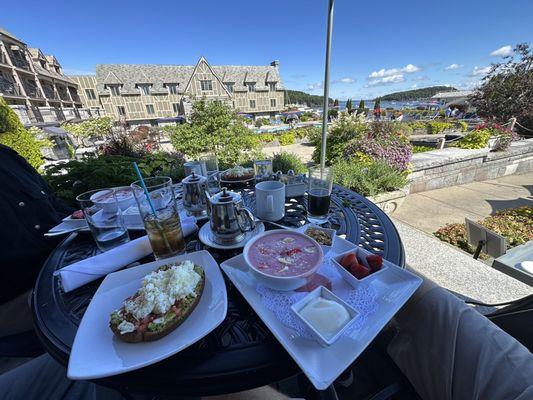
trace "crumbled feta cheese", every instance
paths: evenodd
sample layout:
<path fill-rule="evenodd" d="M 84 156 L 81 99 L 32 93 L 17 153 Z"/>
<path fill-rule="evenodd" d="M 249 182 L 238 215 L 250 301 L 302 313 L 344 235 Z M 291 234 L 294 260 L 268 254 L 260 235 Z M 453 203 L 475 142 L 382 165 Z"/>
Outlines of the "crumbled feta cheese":
<path fill-rule="evenodd" d="M 306 253 L 316 253 L 317 250 L 316 249 L 314 246 L 308 246 L 310 247 L 305 247 L 304 250 Z"/>
<path fill-rule="evenodd" d="M 291 243 L 295 242 L 295 239 L 291 237 L 286 237 L 282 239 L 282 242 L 289 244 L 287 243 Z"/>
<path fill-rule="evenodd" d="M 134 324 L 125 320 L 123 320 L 117 327 L 120 333 L 122 334 L 129 333 L 135 331 L 135 327 Z"/>
<path fill-rule="evenodd" d="M 281 256 L 277 258 L 278 261 L 283 264 L 292 264 L 292 260 L 290 258 L 286 257 L 281 257 Z"/>
<path fill-rule="evenodd" d="M 124 305 L 127 312 L 133 315 L 136 319 L 140 320 L 153 312 L 159 314 L 166 313 L 176 301 L 195 293 L 195 289 L 201 278 L 199 274 L 194 271 L 194 264 L 189 259 L 177 265 L 174 265 L 164 271 L 155 271 L 147 275 L 143 280 L 137 296 L 133 299 L 125 301 Z"/>

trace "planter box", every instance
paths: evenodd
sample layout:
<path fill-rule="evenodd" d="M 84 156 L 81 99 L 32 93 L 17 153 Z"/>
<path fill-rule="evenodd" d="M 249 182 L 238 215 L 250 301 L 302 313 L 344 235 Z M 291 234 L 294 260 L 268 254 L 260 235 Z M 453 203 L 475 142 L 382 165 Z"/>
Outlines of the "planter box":
<path fill-rule="evenodd" d="M 374 196 L 370 196 L 367 198 L 373 202 L 387 214 L 393 214 L 401 205 L 405 199 L 409 191 L 408 185 L 402 189 L 390 192 L 382 193 Z"/>

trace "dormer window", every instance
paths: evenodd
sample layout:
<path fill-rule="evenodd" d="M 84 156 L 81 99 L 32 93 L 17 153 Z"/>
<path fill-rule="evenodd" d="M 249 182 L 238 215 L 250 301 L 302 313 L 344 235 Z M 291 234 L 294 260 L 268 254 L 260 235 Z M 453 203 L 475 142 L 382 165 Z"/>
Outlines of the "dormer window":
<path fill-rule="evenodd" d="M 139 88 L 141 95 L 150 95 L 150 90 L 151 84 L 136 84 L 137 88 Z"/>
<path fill-rule="evenodd" d="M 256 90 L 256 83 L 254 82 L 252 83 L 248 83 L 247 85 L 249 93 L 250 92 L 255 92 Z"/>
<path fill-rule="evenodd" d="M 167 87 L 167 88 L 170 95 L 176 95 L 178 94 L 178 90 L 179 84 L 177 83 L 168 83 L 164 85 Z"/>
<path fill-rule="evenodd" d="M 269 90 L 272 91 L 276 91 L 276 84 L 275 82 L 271 82 L 270 84 L 269 82 Z"/>
<path fill-rule="evenodd" d="M 40 60 L 40 64 L 42 68 L 46 70 L 47 68 L 47 66 L 46 61 L 42 60 Z"/>
<path fill-rule="evenodd" d="M 232 82 L 228 82 L 224 85 L 226 85 L 226 88 L 229 93 L 233 93 L 234 83 Z"/>
<path fill-rule="evenodd" d="M 61 74 L 61 70 L 59 66 L 55 66 L 55 71 L 59 74 Z"/>
<path fill-rule="evenodd" d="M 112 96 L 120 96 L 120 85 L 107 85 L 108 89 L 109 89 Z"/>

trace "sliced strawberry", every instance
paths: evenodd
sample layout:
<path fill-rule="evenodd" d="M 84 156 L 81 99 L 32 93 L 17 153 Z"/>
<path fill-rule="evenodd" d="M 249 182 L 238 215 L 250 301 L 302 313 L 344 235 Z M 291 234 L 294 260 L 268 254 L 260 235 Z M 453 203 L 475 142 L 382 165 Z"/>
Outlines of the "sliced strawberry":
<path fill-rule="evenodd" d="M 381 256 L 372 254 L 373 255 L 368 255 L 366 256 L 366 260 L 372 272 L 374 272 L 380 270 L 383 264 L 383 261 Z"/>
<path fill-rule="evenodd" d="M 295 254 L 301 253 L 303 251 L 297 248 L 294 248 L 294 249 L 286 251 L 285 253 L 287 256 L 291 256 Z"/>
<path fill-rule="evenodd" d="M 350 268 L 350 273 L 351 271 L 352 275 L 358 279 L 362 279 L 370 274 L 370 270 L 366 267 L 363 265 L 356 263 L 358 264 L 353 264 Z"/>
<path fill-rule="evenodd" d="M 357 263 L 357 258 L 355 254 L 356 253 L 350 253 L 346 255 L 341 259 L 340 263 L 344 268 L 349 269 L 351 264 L 355 263 L 353 262 Z"/>

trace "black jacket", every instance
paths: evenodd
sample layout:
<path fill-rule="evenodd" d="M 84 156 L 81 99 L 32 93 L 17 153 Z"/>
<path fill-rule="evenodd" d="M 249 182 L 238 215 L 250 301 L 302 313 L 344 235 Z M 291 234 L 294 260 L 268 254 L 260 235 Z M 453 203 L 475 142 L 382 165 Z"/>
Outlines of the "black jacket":
<path fill-rule="evenodd" d="M 57 246 L 61 238 L 45 238 L 43 234 L 59 223 L 61 219 L 72 211 L 56 199 L 51 190 L 39 173 L 11 148 L 0 145 L 0 304 L 4 303 L 19 294 L 31 289 L 42 265 L 51 251 Z"/>

